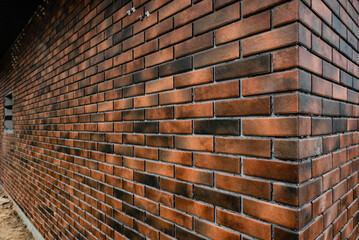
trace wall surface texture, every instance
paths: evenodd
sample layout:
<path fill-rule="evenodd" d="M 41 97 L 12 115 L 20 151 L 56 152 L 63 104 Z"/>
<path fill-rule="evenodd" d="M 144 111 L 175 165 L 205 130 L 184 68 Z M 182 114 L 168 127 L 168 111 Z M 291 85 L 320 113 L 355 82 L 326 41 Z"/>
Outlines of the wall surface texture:
<path fill-rule="evenodd" d="M 4 116 L 3 97 L 13 90 L 13 133 L 4 132 L 1 118 L 0 184 L 7 190 L 45 239 L 241 239 L 356 239 L 359 235 L 359 187 L 358 180 L 359 158 L 359 52 L 359 0 L 132 0 L 83 0 L 61 0 L 44 3 L 0 65 L 0 115 Z M 151 14 L 140 21 L 147 10 Z M 126 14 L 133 6 L 137 11 Z"/>

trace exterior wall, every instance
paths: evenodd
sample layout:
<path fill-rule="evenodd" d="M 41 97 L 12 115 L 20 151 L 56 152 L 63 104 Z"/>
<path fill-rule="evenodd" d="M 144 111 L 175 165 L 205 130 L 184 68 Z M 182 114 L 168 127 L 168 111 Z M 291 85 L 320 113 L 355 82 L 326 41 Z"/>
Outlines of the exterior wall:
<path fill-rule="evenodd" d="M 45 4 L 45 16 L 34 17 L 15 46 L 0 67 L 0 97 L 13 90 L 14 106 L 14 133 L 1 133 L 0 183 L 10 194 L 45 239 L 171 239 L 344 239 L 355 239 L 359 234 L 359 195 L 358 172 L 359 167 L 358 96 L 359 87 L 358 22 L 359 4 L 357 0 L 298 0 L 294 1 L 274 0 L 197 0 L 71 1 L 62 0 Z M 127 11 L 134 6 L 137 10 L 128 17 Z M 138 21 L 148 10 L 152 15 Z M 3 130 L 3 118 L 0 123 Z"/>

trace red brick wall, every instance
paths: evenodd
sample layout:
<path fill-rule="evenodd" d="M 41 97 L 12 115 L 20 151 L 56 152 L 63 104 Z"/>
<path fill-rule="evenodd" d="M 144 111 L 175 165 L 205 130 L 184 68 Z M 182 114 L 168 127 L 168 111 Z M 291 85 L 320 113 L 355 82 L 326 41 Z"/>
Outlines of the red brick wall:
<path fill-rule="evenodd" d="M 31 221 L 46 239 L 172 239 L 338 239 L 355 239 L 359 234 L 359 186 L 358 182 L 359 156 L 358 107 L 359 73 L 358 62 L 359 4 L 358 0 L 241 0 L 192 0 L 76 1 L 62 0 L 43 5 L 45 15 L 35 16 L 0 67 L 0 97 L 13 90 L 14 106 L 14 133 L 1 133 L 0 183 L 9 192 Z M 125 13 L 134 6 L 137 10 L 129 16 Z M 151 15 L 139 21 L 147 10 Z"/>

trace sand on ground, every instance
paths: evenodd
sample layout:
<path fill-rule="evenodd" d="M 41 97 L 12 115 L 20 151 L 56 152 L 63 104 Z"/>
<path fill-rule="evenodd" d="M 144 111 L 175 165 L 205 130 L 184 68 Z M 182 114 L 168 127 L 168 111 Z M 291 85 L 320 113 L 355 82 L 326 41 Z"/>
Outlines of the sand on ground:
<path fill-rule="evenodd" d="M 18 216 L 15 210 L 12 202 L 4 192 L 0 188 L 0 240 L 34 240 L 32 235 L 26 227 Z M 9 202 L 6 201 L 8 198 Z"/>

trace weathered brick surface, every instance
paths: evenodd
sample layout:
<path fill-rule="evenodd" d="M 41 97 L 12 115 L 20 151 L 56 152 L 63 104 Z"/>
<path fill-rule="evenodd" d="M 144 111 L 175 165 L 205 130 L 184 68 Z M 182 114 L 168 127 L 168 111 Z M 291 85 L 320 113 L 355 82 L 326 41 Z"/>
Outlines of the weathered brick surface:
<path fill-rule="evenodd" d="M 359 235 L 359 97 L 359 2 L 355 0 L 137 0 L 75 1 L 61 0 L 44 4 L 46 14 L 40 18 L 35 16 L 25 28 L 24 34 L 0 63 L 0 97 L 13 90 L 14 133 L 1 133 L 0 183 L 11 195 L 45 239 L 314 239 L 356 239 Z M 147 10 L 152 14 L 139 21 Z M 126 12 L 133 7 L 137 10 L 130 15 Z"/>

